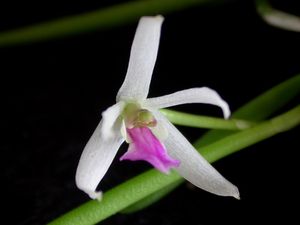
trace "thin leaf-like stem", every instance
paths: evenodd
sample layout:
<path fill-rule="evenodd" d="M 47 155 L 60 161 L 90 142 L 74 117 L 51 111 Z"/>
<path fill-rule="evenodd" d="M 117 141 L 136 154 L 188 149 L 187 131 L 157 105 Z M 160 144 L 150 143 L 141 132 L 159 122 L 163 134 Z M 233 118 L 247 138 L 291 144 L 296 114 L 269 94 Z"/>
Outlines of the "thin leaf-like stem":
<path fill-rule="evenodd" d="M 167 109 L 162 109 L 160 110 L 173 124 L 178 125 L 193 127 L 200 128 L 216 129 L 233 130 L 242 130 L 254 125 L 254 123 L 252 122 L 247 121 L 239 119 L 232 119 L 226 120 L 221 118 L 217 118 L 206 116 L 202 116 L 193 114 L 185 113 Z"/>
<path fill-rule="evenodd" d="M 10 46 L 54 39 L 86 32 L 109 28 L 118 26 L 138 20 L 141 16 L 157 14 L 163 14 L 191 7 L 197 5 L 216 2 L 223 2 L 225 1 L 207 0 L 133 0 L 128 2 L 89 12 L 44 22 L 37 24 L 2 32 L 0 34 L 0 46 Z"/>
<path fill-rule="evenodd" d="M 224 138 L 209 145 L 205 146 L 200 149 L 201 154 L 210 162 L 214 162 L 231 154 L 244 148 L 249 146 L 280 133 L 291 129 L 300 124 L 300 105 L 299 105 L 285 113 L 270 120 L 264 122 L 251 128 L 245 130 L 228 136 Z"/>
<path fill-rule="evenodd" d="M 299 74 L 279 84 L 267 91 L 258 96 L 240 108 L 232 114 L 231 118 L 237 118 L 245 120 L 253 121 L 258 122 L 263 120 L 271 116 L 296 96 L 300 94 L 300 74 Z M 194 144 L 197 148 L 207 145 L 219 139 L 229 135 L 236 131 L 211 130 L 197 140 Z"/>
<path fill-rule="evenodd" d="M 139 201 L 139 204 L 134 204 L 128 207 L 121 211 L 121 213 L 129 214 L 141 210 L 146 207 L 159 200 L 166 195 L 172 191 L 180 185 L 183 181 L 183 179 L 179 179 L 175 182 L 171 183 L 171 184 L 164 187 L 151 195 L 151 198 L 144 198 Z"/>

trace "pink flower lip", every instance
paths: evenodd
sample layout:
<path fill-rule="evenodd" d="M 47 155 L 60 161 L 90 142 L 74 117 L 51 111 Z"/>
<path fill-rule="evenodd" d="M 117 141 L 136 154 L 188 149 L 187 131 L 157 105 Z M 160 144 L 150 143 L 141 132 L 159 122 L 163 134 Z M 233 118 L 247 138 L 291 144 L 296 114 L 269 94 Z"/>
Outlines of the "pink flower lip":
<path fill-rule="evenodd" d="M 130 160 L 132 161 L 143 160 L 148 162 L 161 172 L 165 173 L 169 173 L 170 169 L 179 166 L 180 161 L 172 158 L 168 155 L 165 147 L 156 137 L 148 127 L 136 127 L 132 128 L 127 128 L 127 132 L 131 141 L 128 150 L 119 160 Z"/>

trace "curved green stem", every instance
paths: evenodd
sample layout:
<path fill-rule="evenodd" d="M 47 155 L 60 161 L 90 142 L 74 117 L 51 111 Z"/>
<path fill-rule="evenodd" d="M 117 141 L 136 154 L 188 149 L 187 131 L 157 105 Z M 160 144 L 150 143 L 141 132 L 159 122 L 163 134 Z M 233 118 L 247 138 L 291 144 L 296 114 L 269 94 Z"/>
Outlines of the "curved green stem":
<path fill-rule="evenodd" d="M 91 200 L 77 208 L 51 222 L 47 225 L 90 225 L 95 224 L 120 211 L 140 200 L 160 190 L 177 182 L 181 182 L 183 180 L 175 171 L 168 175 L 163 174 L 153 169 L 135 177 L 110 190 L 105 193 L 102 201 Z M 269 121 L 260 124 L 240 132 L 236 133 L 218 141 L 201 149 L 202 155 L 211 163 L 219 159 L 229 155 L 237 151 L 274 135 L 292 128 L 296 126 L 300 123 L 300 105 L 293 109 Z"/>
<path fill-rule="evenodd" d="M 300 122 L 300 104 L 298 106 L 279 116 L 250 128 L 240 132 L 238 132 L 222 139 L 211 144 L 200 148 L 201 154 L 210 162 L 214 162 L 244 148 L 268 138 L 273 136 L 279 133 L 284 132 L 297 126 Z"/>
<path fill-rule="evenodd" d="M 173 124 L 178 125 L 193 127 L 200 128 L 216 129 L 233 130 L 242 130 L 254 125 L 254 123 L 252 122 L 247 121 L 239 119 L 232 119 L 226 120 L 224 119 L 205 116 L 196 115 L 192 114 L 175 111 L 167 109 L 162 109 L 160 110 Z"/>
<path fill-rule="evenodd" d="M 214 2 L 217 0 L 136 0 L 94 11 L 77 15 L 65 17 L 63 18 L 34 25 L 7 31 L 0 33 L 0 46 L 9 46 L 47 40 L 78 34 L 80 33 L 93 31 L 121 25 L 138 20 L 141 16 L 155 14 L 162 14 L 183 9 L 197 5 Z M 223 2 L 219 0 L 218 2 Z"/>
<path fill-rule="evenodd" d="M 239 118 L 252 121 L 258 122 L 263 120 L 269 117 L 281 108 L 296 96 L 300 93 L 300 74 L 299 74 L 285 81 L 265 92 L 259 96 L 249 102 L 240 108 L 232 114 L 231 118 Z M 213 130 L 208 132 L 196 141 L 194 144 L 197 147 L 205 146 L 219 139 L 231 134 L 236 131 Z"/>
<path fill-rule="evenodd" d="M 137 211 L 141 210 L 155 202 L 159 200 L 172 191 L 178 187 L 184 180 L 182 179 L 178 179 L 177 181 L 170 184 L 162 188 L 158 191 L 152 194 L 151 197 L 152 198 L 147 197 L 142 199 L 136 203 L 127 207 L 123 210 L 122 209 L 121 213 L 128 214 L 133 213 Z"/>

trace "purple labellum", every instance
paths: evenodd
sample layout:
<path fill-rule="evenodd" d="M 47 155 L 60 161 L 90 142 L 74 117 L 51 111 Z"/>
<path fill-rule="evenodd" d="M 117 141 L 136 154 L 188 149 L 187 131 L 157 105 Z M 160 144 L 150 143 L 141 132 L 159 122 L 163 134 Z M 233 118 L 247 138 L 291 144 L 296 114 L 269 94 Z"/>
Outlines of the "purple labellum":
<path fill-rule="evenodd" d="M 130 161 L 142 160 L 146 161 L 153 165 L 154 167 L 162 172 L 167 173 L 169 172 L 170 168 L 179 167 L 180 161 L 172 158 L 168 155 L 164 146 L 155 136 L 148 127 L 135 127 L 131 129 L 127 128 L 127 132 L 131 142 L 129 146 L 128 150 L 119 160 L 132 160 Z"/>

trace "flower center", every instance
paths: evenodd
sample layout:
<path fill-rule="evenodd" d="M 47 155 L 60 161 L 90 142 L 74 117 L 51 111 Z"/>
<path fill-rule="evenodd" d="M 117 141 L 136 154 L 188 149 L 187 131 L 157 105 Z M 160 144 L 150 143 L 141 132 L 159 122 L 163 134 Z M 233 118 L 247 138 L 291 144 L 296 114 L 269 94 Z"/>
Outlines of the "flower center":
<path fill-rule="evenodd" d="M 161 141 L 154 135 L 151 129 L 156 128 L 157 122 L 151 112 L 145 109 L 141 109 L 140 105 L 133 103 L 128 103 L 124 110 L 122 114 L 125 122 L 126 130 L 126 135 L 129 139 L 129 146 L 128 150 L 119 160 L 132 160 L 130 161 L 142 160 L 146 161 L 153 165 L 154 167 L 162 172 L 167 173 L 169 172 L 170 168 L 178 167 L 180 162 L 178 160 L 174 159 L 169 156 L 165 147 Z"/>
<path fill-rule="evenodd" d="M 145 109 L 141 109 L 141 108 L 138 104 L 134 103 L 128 103 L 123 112 L 123 116 L 125 123 L 126 128 L 141 127 L 155 127 L 157 123 L 157 122 L 151 112 Z"/>

